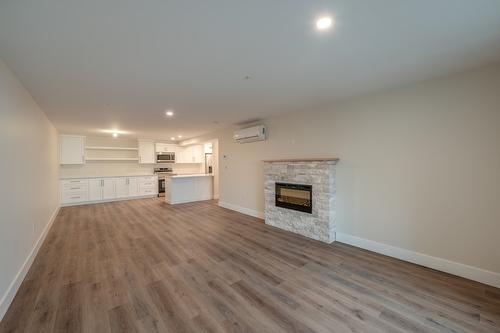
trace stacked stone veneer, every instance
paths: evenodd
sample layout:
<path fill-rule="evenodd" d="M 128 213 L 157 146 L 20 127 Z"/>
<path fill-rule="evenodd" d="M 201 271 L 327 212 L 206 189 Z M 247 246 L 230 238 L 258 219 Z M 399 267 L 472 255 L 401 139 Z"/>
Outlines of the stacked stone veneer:
<path fill-rule="evenodd" d="M 298 161 L 266 161 L 264 164 L 265 186 L 265 223 L 269 225 L 293 232 L 304 236 L 328 243 L 335 241 L 335 167 L 336 161 L 316 161 L 312 162 L 306 161 L 302 162 Z M 280 182 L 297 184 L 312 185 L 312 214 L 275 206 L 275 182 Z"/>

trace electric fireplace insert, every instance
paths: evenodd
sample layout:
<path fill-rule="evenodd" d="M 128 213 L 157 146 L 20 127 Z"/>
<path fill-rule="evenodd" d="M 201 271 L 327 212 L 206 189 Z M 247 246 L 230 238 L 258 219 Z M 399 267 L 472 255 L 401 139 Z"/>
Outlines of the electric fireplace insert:
<path fill-rule="evenodd" d="M 312 185 L 293 184 L 287 183 L 280 183 L 276 182 L 275 185 L 275 206 L 295 210 L 308 213 L 312 213 Z"/>

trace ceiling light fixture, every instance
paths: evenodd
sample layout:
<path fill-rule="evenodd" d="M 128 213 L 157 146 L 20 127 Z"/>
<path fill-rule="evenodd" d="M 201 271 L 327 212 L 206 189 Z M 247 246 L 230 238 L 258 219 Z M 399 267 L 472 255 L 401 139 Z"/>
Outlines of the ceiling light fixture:
<path fill-rule="evenodd" d="M 116 133 L 118 135 L 122 135 L 131 134 L 131 132 L 115 129 L 100 129 L 102 130 L 97 130 L 102 133 L 112 134 Z"/>
<path fill-rule="evenodd" d="M 165 112 L 166 116 L 171 117 L 175 114 L 174 113 L 172 110 L 168 110 Z"/>
<path fill-rule="evenodd" d="M 182 138 L 182 135 L 178 135 L 178 138 Z"/>
<path fill-rule="evenodd" d="M 171 140 L 175 140 L 176 138 L 175 137 L 171 137 Z"/>
<path fill-rule="evenodd" d="M 118 132 L 117 134 L 116 132 L 111 135 L 115 138 L 118 136 Z"/>
<path fill-rule="evenodd" d="M 332 17 L 328 16 L 322 16 L 316 20 L 316 27 L 319 31 L 323 31 L 327 30 L 332 27 L 333 23 L 333 21 Z"/>

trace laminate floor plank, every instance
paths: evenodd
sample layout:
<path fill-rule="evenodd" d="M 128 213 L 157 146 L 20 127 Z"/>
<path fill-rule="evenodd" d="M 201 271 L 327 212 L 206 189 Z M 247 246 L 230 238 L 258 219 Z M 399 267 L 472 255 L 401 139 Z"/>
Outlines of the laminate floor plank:
<path fill-rule="evenodd" d="M 154 198 L 62 208 L 0 326 L 0 332 L 103 332 L 348 332 L 400 333 L 411 332 L 464 332 L 479 333 L 500 332 L 500 289 L 339 243 L 328 245 L 263 224 L 261 220 L 219 207 L 212 201 L 174 205 L 169 205 L 160 199 Z"/>

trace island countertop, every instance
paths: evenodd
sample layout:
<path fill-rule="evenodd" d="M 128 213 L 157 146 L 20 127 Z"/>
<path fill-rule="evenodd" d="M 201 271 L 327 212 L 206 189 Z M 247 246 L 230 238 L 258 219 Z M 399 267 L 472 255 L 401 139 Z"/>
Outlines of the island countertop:
<path fill-rule="evenodd" d="M 199 174 L 180 174 L 168 176 L 168 177 L 173 178 L 184 178 L 201 177 L 213 177 L 213 174 L 208 174 L 203 173 Z"/>

